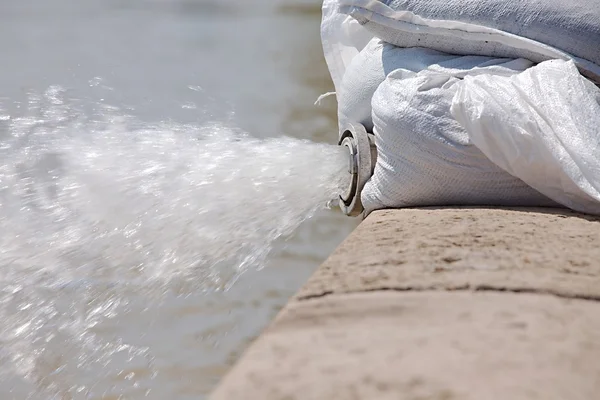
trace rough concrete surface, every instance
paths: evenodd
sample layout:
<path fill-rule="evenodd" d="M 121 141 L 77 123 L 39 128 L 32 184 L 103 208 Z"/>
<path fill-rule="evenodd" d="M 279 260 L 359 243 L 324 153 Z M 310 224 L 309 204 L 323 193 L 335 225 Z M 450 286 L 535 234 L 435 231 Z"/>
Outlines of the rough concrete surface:
<path fill-rule="evenodd" d="M 315 297 L 328 293 L 358 292 L 368 290 L 392 289 L 396 290 L 459 289 L 488 290 L 508 290 L 532 292 L 549 292 L 568 297 L 593 298 L 600 300 L 600 218 L 587 216 L 565 210 L 547 209 L 433 208 L 380 211 L 372 213 L 317 271 L 307 284 L 298 294 L 299 298 Z"/>
<path fill-rule="evenodd" d="M 557 399 L 579 400 L 600 398 L 600 252 L 600 224 L 598 219 L 560 210 L 520 210 L 469 208 L 430 209 L 382 211 L 371 214 L 321 267 L 308 283 L 250 348 L 211 396 L 211 400 L 259 399 L 264 400 L 362 399 L 435 400 Z"/>

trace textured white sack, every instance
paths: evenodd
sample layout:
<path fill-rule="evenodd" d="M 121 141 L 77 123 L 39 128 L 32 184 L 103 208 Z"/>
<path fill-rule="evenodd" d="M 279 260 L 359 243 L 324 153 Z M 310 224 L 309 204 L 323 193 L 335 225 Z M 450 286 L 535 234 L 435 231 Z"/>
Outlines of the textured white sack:
<path fill-rule="evenodd" d="M 554 60 L 545 62 L 511 77 L 484 75 L 466 78 L 459 86 L 452 103 L 452 113 L 466 130 L 471 141 L 491 160 L 497 165 L 557 202 L 578 211 L 600 214 L 600 89 L 581 76 L 573 62 Z"/>
<path fill-rule="evenodd" d="M 471 55 L 484 55 L 497 57 L 524 58 L 537 62 L 553 59 L 575 60 L 582 73 L 600 83 L 600 3 L 596 0 L 531 0 L 523 1 L 489 0 L 466 1 L 462 0 L 327 0 L 329 8 L 340 14 L 352 16 L 365 30 L 387 42 L 402 47 L 425 47 L 454 54 Z"/>
<path fill-rule="evenodd" d="M 480 73 L 502 73 L 503 69 L 518 70 L 523 70 L 534 64 L 522 59 L 509 63 L 507 59 L 500 59 L 491 57 L 471 56 L 459 56 L 425 48 L 402 48 L 387 43 L 378 38 L 374 38 L 355 56 L 347 66 L 337 93 L 339 126 L 344 126 L 347 121 L 362 123 L 368 131 L 372 132 L 373 126 L 371 115 L 371 102 L 373 95 L 378 87 L 384 80 L 388 74 L 397 69 L 403 69 L 406 77 L 411 71 L 415 75 L 419 72 L 426 69 L 443 73 L 453 74 L 458 77 Z"/>
<path fill-rule="evenodd" d="M 458 86 L 464 77 L 482 75 L 511 76 L 531 66 L 530 62 L 522 59 L 514 60 L 477 56 L 457 56 L 437 54 L 446 58 L 436 63 L 430 49 L 413 49 L 411 55 L 413 59 L 410 63 L 405 60 L 403 51 L 390 49 L 397 57 L 386 57 L 387 68 L 391 71 L 377 87 L 372 98 L 372 117 L 378 154 L 374 174 L 363 190 L 361 198 L 367 214 L 375 209 L 413 206 L 462 205 L 547 206 L 555 204 L 517 178 L 495 165 L 476 147 L 471 143 L 467 133 L 451 114 L 450 107 Z M 418 59 L 426 66 L 418 73 L 404 67 L 417 63 Z M 361 95 L 360 85 L 355 88 L 355 95 Z M 352 92 L 342 92 L 351 98 Z"/>
<path fill-rule="evenodd" d="M 376 81 L 389 75 L 389 68 L 384 67 L 381 59 L 364 57 L 361 65 L 357 60 L 366 44 L 373 37 L 383 37 L 401 47 L 421 46 L 457 54 L 469 54 L 513 58 L 523 57 L 538 62 L 550 59 L 574 60 L 582 73 L 599 82 L 600 68 L 596 63 L 600 56 L 596 38 L 600 31 L 600 9 L 596 0 L 577 0 L 573 3 L 560 0 L 529 0 L 525 2 L 507 2 L 503 0 L 489 0 L 465 3 L 460 0 L 324 0 L 322 30 L 324 52 L 337 92 L 340 122 L 346 118 L 372 124 L 368 99 L 373 98 L 373 112 L 379 150 L 375 175 L 363 190 L 363 202 L 368 212 L 378 208 L 433 204 L 557 205 L 493 163 L 474 146 L 465 130 L 450 113 L 453 95 L 464 84 L 453 75 L 433 79 L 432 71 L 422 72 L 432 78 L 420 83 L 408 81 L 417 75 L 404 61 L 404 72 L 395 72 L 379 86 Z M 595 213 L 596 184 L 588 175 L 595 167 L 591 155 L 584 166 L 576 164 L 588 183 L 574 175 L 567 174 L 567 181 L 560 180 L 563 190 L 576 181 L 575 198 L 560 199 L 553 191 L 545 191 L 552 197 L 572 208 Z M 403 112 L 412 113 L 413 117 L 399 115 L 397 107 L 376 104 L 377 97 L 385 100 L 385 88 L 389 95 L 398 94 L 404 105 Z M 595 150 L 595 135 L 583 139 Z M 435 104 L 422 100 L 425 95 L 431 95 Z M 581 81 L 586 90 L 591 90 L 587 81 Z M 539 168 L 536 160 L 530 159 L 529 163 Z M 571 108 L 565 108 L 562 113 L 570 113 Z M 579 96 L 571 93 L 573 101 Z M 352 100 L 353 93 L 359 96 Z"/>
<path fill-rule="evenodd" d="M 454 63 L 458 56 L 450 55 L 433 50 L 418 48 L 400 48 L 386 43 L 375 37 L 366 46 L 348 65 L 337 93 L 339 126 L 345 126 L 346 121 L 358 122 L 364 125 L 368 132 L 372 132 L 373 126 L 371 115 L 371 100 L 376 90 L 390 72 L 399 68 L 416 73 L 435 64 Z"/>
<path fill-rule="evenodd" d="M 324 0 L 322 8 L 321 38 L 325 57 L 336 91 L 338 91 L 347 66 L 352 60 L 364 47 L 368 41 L 372 39 L 373 35 L 365 29 L 352 17 L 343 13 L 340 13 L 338 0 Z"/>

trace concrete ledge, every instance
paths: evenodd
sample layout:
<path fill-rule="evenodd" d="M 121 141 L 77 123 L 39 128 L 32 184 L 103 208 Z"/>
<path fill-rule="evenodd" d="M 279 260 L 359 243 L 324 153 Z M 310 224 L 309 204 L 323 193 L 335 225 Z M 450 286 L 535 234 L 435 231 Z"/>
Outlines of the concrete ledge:
<path fill-rule="evenodd" d="M 600 309 L 600 249 L 600 225 L 596 219 L 564 211 L 450 208 L 446 209 L 412 209 L 377 212 L 368 217 L 324 264 L 233 368 L 210 398 L 214 400 L 257 399 L 266 400 L 319 399 L 517 399 L 593 399 L 600 393 Z"/>
<path fill-rule="evenodd" d="M 447 208 L 443 209 L 423 208 L 375 212 L 367 218 L 318 270 L 303 289 L 297 294 L 298 299 L 322 296 L 326 294 L 388 289 L 399 290 L 500 290 L 534 292 L 548 292 L 567 297 L 600 299 L 600 218 L 587 216 L 564 210 L 536 209 Z"/>

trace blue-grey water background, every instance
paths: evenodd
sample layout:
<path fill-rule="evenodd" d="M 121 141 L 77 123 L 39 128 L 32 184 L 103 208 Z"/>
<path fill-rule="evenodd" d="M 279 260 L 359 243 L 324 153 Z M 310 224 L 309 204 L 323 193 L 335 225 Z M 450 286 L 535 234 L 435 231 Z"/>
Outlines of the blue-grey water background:
<path fill-rule="evenodd" d="M 52 141 L 59 137 L 65 124 L 75 144 L 79 127 L 95 123 L 116 124 L 127 114 L 124 131 L 152 126 L 151 132 L 197 126 L 244 131 L 257 138 L 291 137 L 334 145 L 337 135 L 334 104 L 330 99 L 318 108 L 313 103 L 319 95 L 333 89 L 322 55 L 319 33 L 320 0 L 22 0 L 0 2 L 0 145 L 8 153 L 15 141 L 34 140 L 37 151 L 58 145 L 39 139 L 52 129 Z M 326 209 L 301 224 L 290 237 L 278 240 L 266 260 L 259 259 L 226 290 L 216 284 L 145 292 L 105 281 L 102 288 L 77 280 L 78 290 L 66 282 L 59 265 L 38 251 L 52 244 L 32 243 L 26 235 L 37 235 L 34 221 L 23 222 L 5 210 L 0 217 L 3 259 L 1 267 L 3 335 L 0 339 L 0 399 L 50 398 L 71 399 L 203 398 L 288 299 L 358 222 Z M 115 149 L 125 152 L 113 160 L 100 153 L 100 162 L 123 162 L 122 182 L 127 180 L 127 171 L 135 171 L 135 157 L 128 158 L 127 150 L 136 151 L 138 144 L 122 146 L 112 131 L 107 136 L 117 144 L 104 148 L 96 143 L 84 148 L 107 152 Z M 0 206 L 14 205 L 14 188 L 0 180 Z M 251 220 L 257 214 L 256 198 L 246 210 L 240 206 L 236 213 Z M 30 144 L 20 144 L 19 162 L 27 165 Z M 27 280 L 28 262 L 36 263 L 36 281 Z M 296 157 L 309 157 L 312 152 L 301 146 Z M 92 121 L 73 123 L 83 113 Z M 293 157 L 295 146 L 279 145 L 267 149 L 290 148 Z M 185 244 L 193 257 L 196 243 Z M 115 251 L 105 248 L 101 254 L 115 256 Z M 198 203 L 204 201 L 204 193 L 196 191 Z M 84 312 L 73 304 L 85 303 Z M 244 139 L 232 139 L 232 147 Z M 14 213 L 24 213 L 25 204 Z M 88 324 L 78 331 L 81 320 Z M 303 185 L 312 177 L 297 181 Z M 294 195 L 302 197 L 302 187 Z"/>

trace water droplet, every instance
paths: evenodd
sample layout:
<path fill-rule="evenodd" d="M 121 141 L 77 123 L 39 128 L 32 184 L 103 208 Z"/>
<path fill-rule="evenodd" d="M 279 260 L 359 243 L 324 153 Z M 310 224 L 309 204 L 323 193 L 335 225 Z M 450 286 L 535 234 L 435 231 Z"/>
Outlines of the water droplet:
<path fill-rule="evenodd" d="M 187 102 L 189 103 L 186 103 L 181 106 L 183 110 L 184 109 L 193 109 L 193 110 L 197 109 L 197 105 L 191 102 Z"/>

